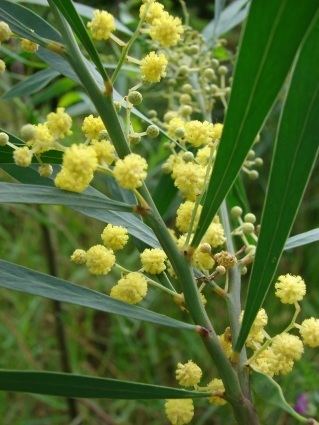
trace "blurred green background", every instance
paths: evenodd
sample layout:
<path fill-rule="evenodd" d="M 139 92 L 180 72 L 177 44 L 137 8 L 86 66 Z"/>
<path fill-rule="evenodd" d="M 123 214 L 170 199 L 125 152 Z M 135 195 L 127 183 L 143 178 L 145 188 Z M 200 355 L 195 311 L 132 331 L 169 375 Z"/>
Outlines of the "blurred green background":
<path fill-rule="evenodd" d="M 197 336 L 187 331 L 176 331 L 64 304 L 60 314 L 65 328 L 72 372 L 175 386 L 174 371 L 177 362 L 192 359 L 202 367 L 208 382 L 216 373 Z M 10 206 L 4 204 L 0 209 L 0 258 L 44 272 L 52 272 L 52 253 L 48 252 L 48 237 L 53 248 L 59 277 L 108 293 L 117 275 L 112 273 L 105 278 L 92 277 L 84 269 L 70 263 L 69 256 L 76 247 L 88 247 L 97 243 L 104 225 L 61 207 Z M 56 334 L 56 305 L 47 300 L 7 291 L 1 289 L 0 330 L 1 368 L 61 370 L 61 356 Z M 165 423 L 162 402 L 90 400 L 76 402 L 76 409 L 81 412 L 82 422 L 70 421 L 66 400 L 59 398 L 20 394 L 0 394 L 0 407 L 1 425 L 67 424 L 158 425 Z M 80 95 L 78 89 L 65 78 L 60 78 L 42 91 L 27 98 L 16 98 L 10 101 L 0 100 L 0 127 L 17 133 L 23 123 L 40 121 L 49 111 L 72 97 L 77 100 Z M 319 244 L 314 244 L 286 252 L 281 262 L 279 273 L 302 274 L 308 286 L 308 295 L 303 303 L 302 316 L 317 315 L 319 310 L 318 267 Z M 307 393 L 312 403 L 309 413 L 316 414 L 319 397 L 319 354 L 310 349 L 289 375 L 279 380 L 290 403 L 294 404 L 300 394 Z M 280 107 L 280 100 L 267 121 L 256 153 L 263 157 L 265 163 L 258 181 L 244 179 L 251 211 L 260 217 L 267 180 L 271 153 Z M 296 234 L 318 226 L 319 184 L 318 168 L 316 167 L 292 233 Z M 90 0 L 82 3 L 94 7 L 106 8 L 119 16 L 123 23 L 133 28 L 140 1 L 108 1 Z M 22 65 L 2 52 L 1 57 L 5 57 L 10 72 L 0 79 L 2 94 L 25 75 L 30 75 L 36 71 L 37 59 L 24 54 L 27 62 Z M 209 406 L 204 402 L 196 400 L 196 416 L 193 423 L 197 425 L 233 423 L 229 408 Z M 290 319 L 292 311 L 289 307 L 283 307 L 270 292 L 265 307 L 271 320 L 267 330 L 271 334 L 283 328 Z M 193 26 L 199 31 L 213 18 L 215 2 L 190 0 L 187 2 Z M 179 311 L 173 303 L 167 301 L 167 297 L 153 290 L 143 305 L 158 312 L 164 312 L 182 320 L 188 320 L 186 313 Z M 273 407 L 267 407 L 264 400 L 256 400 L 265 422 L 281 425 L 296 423 L 293 419 Z M 226 321 L 224 304 L 212 294 L 208 307 L 215 320 L 216 330 L 222 334 Z M 152 168 L 151 187 L 158 188 L 157 167 L 165 152 L 154 145 L 148 151 Z M 122 263 L 134 267 L 137 258 L 133 240 L 123 255 Z M 238 27 L 226 35 L 229 50 L 235 53 L 240 32 Z M 181 14 L 180 3 L 176 1 L 163 1 L 168 9 Z M 77 140 L 80 117 L 74 119 L 72 142 Z M 119 80 L 119 89 L 125 89 L 127 82 L 125 77 Z M 107 183 L 101 179 L 96 183 L 103 189 Z M 0 180 L 9 180 L 8 176 L 0 171 Z M 167 214 L 169 225 L 171 214 Z"/>

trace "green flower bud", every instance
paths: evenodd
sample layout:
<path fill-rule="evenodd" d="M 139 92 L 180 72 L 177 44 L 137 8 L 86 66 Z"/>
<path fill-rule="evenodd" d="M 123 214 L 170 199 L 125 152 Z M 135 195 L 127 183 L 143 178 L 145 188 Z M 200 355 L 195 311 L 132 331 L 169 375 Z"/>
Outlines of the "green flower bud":
<path fill-rule="evenodd" d="M 184 93 L 185 93 L 191 94 L 193 92 L 193 88 L 191 84 L 186 83 L 184 84 L 183 84 L 182 88 L 181 88 Z"/>
<path fill-rule="evenodd" d="M 227 67 L 225 66 L 220 66 L 218 69 L 218 73 L 221 75 L 226 75 L 228 71 Z"/>
<path fill-rule="evenodd" d="M 242 226 L 242 230 L 244 234 L 249 234 L 253 233 L 255 228 L 253 224 L 249 222 L 244 222 Z"/>
<path fill-rule="evenodd" d="M 249 177 L 251 180 L 255 180 L 258 179 L 259 175 L 258 171 L 254 170 L 253 170 L 249 172 Z"/>
<path fill-rule="evenodd" d="M 114 101 L 113 103 L 116 111 L 119 112 L 120 112 L 122 106 L 121 102 L 117 101 Z"/>
<path fill-rule="evenodd" d="M 152 138 L 156 138 L 159 134 L 159 128 L 155 125 L 149 125 L 146 130 L 146 133 L 148 137 Z"/>
<path fill-rule="evenodd" d="M 188 151 L 186 152 L 184 152 L 182 157 L 185 162 L 192 162 L 194 160 L 194 156 L 192 152 Z"/>
<path fill-rule="evenodd" d="M 140 92 L 133 90 L 135 91 L 130 91 L 128 95 L 128 101 L 133 105 L 138 105 L 142 103 L 143 99 L 142 94 Z"/>
<path fill-rule="evenodd" d="M 27 141 L 33 138 L 35 133 L 35 127 L 31 124 L 26 124 L 21 128 L 20 133 L 23 139 Z"/>
<path fill-rule="evenodd" d="M 246 275 L 248 271 L 247 267 L 245 266 L 243 266 L 240 271 L 241 275 Z"/>
<path fill-rule="evenodd" d="M 205 68 L 204 74 L 203 74 L 206 79 L 211 80 L 215 78 L 215 71 L 213 69 L 209 68 L 207 68 L 206 70 Z"/>
<path fill-rule="evenodd" d="M 5 133 L 4 132 L 0 132 L 0 146 L 5 146 L 9 140 L 9 136 Z"/>
<path fill-rule="evenodd" d="M 231 210 L 231 214 L 233 218 L 237 218 L 241 216 L 243 212 L 242 208 L 238 206 L 234 206 Z"/>
<path fill-rule="evenodd" d="M 216 270 L 220 275 L 224 275 L 226 272 L 226 268 L 224 266 L 220 265 L 219 264 L 216 268 Z"/>
<path fill-rule="evenodd" d="M 217 68 L 219 66 L 220 62 L 216 59 L 212 59 L 211 64 L 213 68 Z"/>
<path fill-rule="evenodd" d="M 157 111 L 155 110 L 150 110 L 148 114 L 150 118 L 156 118 L 157 116 Z"/>
<path fill-rule="evenodd" d="M 255 166 L 259 167 L 263 166 L 263 159 L 259 157 L 258 156 L 255 160 Z"/>
<path fill-rule="evenodd" d="M 190 104 L 192 100 L 190 95 L 188 94 L 182 94 L 179 99 L 180 103 L 183 104 Z"/>
<path fill-rule="evenodd" d="M 200 252 L 205 253 L 206 253 L 210 254 L 211 252 L 211 246 L 207 243 L 202 243 L 199 247 Z"/>
<path fill-rule="evenodd" d="M 256 155 L 254 150 L 251 149 L 251 151 L 250 149 L 247 155 L 247 160 L 251 160 L 255 158 L 255 154 Z"/>
<path fill-rule="evenodd" d="M 253 225 L 256 221 L 256 217 L 255 215 L 251 213 L 247 213 L 244 217 L 244 221 L 248 223 L 253 223 Z"/>
<path fill-rule="evenodd" d="M 184 77 L 188 75 L 189 71 L 189 67 L 186 65 L 182 65 L 179 70 L 179 75 L 180 77 Z"/>
<path fill-rule="evenodd" d="M 184 105 L 180 108 L 180 112 L 182 116 L 187 117 L 193 112 L 193 110 L 191 106 L 189 105 Z"/>
<path fill-rule="evenodd" d="M 129 143 L 133 144 L 134 145 L 140 143 L 141 139 L 141 136 L 140 135 L 136 133 L 133 133 L 129 135 L 128 138 Z"/>
<path fill-rule="evenodd" d="M 175 131 L 175 136 L 178 138 L 183 138 L 185 136 L 185 132 L 184 128 L 180 128 L 182 127 L 178 128 Z"/>

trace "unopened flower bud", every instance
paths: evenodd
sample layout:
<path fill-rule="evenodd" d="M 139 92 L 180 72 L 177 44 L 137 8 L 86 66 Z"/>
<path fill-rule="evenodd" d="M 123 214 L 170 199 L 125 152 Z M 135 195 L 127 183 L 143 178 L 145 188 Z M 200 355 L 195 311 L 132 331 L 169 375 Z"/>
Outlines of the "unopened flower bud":
<path fill-rule="evenodd" d="M 176 129 L 175 132 L 175 136 L 178 138 L 183 138 L 185 136 L 185 132 L 184 128 L 180 127 Z"/>
<path fill-rule="evenodd" d="M 244 234 L 249 234 L 253 233 L 255 228 L 253 224 L 248 222 L 249 223 L 244 222 L 242 226 L 242 230 Z"/>
<path fill-rule="evenodd" d="M 247 157 L 248 160 L 250 160 L 254 159 L 256 154 L 255 155 L 255 151 L 251 149 L 252 150 L 249 150 Z"/>
<path fill-rule="evenodd" d="M 184 105 L 180 108 L 180 112 L 182 116 L 186 117 L 190 115 L 191 115 L 191 114 L 193 110 L 191 106 L 189 105 Z"/>
<path fill-rule="evenodd" d="M 192 162 L 194 160 L 194 156 L 192 152 L 188 151 L 186 152 L 184 152 L 182 157 L 185 162 Z"/>
<path fill-rule="evenodd" d="M 213 95 L 217 93 L 219 89 L 219 87 L 217 86 L 218 85 L 212 84 L 210 88 L 211 92 Z"/>
<path fill-rule="evenodd" d="M 193 90 L 193 88 L 191 84 L 185 83 L 187 84 L 183 84 L 182 88 L 181 88 L 184 93 L 186 93 L 191 94 Z"/>
<path fill-rule="evenodd" d="M 263 159 L 259 157 L 258 156 L 255 160 L 255 166 L 257 167 L 261 167 L 263 164 Z"/>
<path fill-rule="evenodd" d="M 216 272 L 217 270 L 218 274 L 223 275 L 226 273 L 226 268 L 224 266 L 220 265 L 219 264 L 216 268 Z"/>
<path fill-rule="evenodd" d="M 192 100 L 190 95 L 185 93 L 186 94 L 182 94 L 179 99 L 180 103 L 183 104 L 187 104 L 191 103 Z"/>
<path fill-rule="evenodd" d="M 48 177 L 52 174 L 53 170 L 53 167 L 49 164 L 41 164 L 38 169 L 39 175 L 43 177 Z"/>
<path fill-rule="evenodd" d="M 141 136 L 140 135 L 136 133 L 133 133 L 129 135 L 128 138 L 129 143 L 133 144 L 134 145 L 140 143 L 141 139 Z"/>
<path fill-rule="evenodd" d="M 150 110 L 148 114 L 150 118 L 154 118 L 157 117 L 157 111 L 155 110 Z"/>
<path fill-rule="evenodd" d="M 244 217 L 244 221 L 248 223 L 255 223 L 256 221 L 256 217 L 255 215 L 251 213 L 247 213 Z"/>
<path fill-rule="evenodd" d="M 241 275 L 246 275 L 248 271 L 247 267 L 245 266 L 243 266 L 240 271 Z"/>
<path fill-rule="evenodd" d="M 198 53 L 199 51 L 199 47 L 196 45 L 191 45 L 193 46 L 189 46 L 187 49 L 187 53 L 191 55 L 194 55 Z"/>
<path fill-rule="evenodd" d="M 216 59 L 212 59 L 211 63 L 212 65 L 212 67 L 217 68 L 219 65 L 219 61 Z"/>
<path fill-rule="evenodd" d="M 165 113 L 163 119 L 165 123 L 167 123 L 172 120 L 175 116 L 175 112 L 171 111 L 169 111 Z"/>
<path fill-rule="evenodd" d="M 35 134 L 35 127 L 31 124 L 26 124 L 21 128 L 20 133 L 22 138 L 27 141 L 33 138 Z"/>
<path fill-rule="evenodd" d="M 159 128 L 155 125 L 149 125 L 146 130 L 146 133 L 148 137 L 152 138 L 156 138 L 159 134 Z"/>
<path fill-rule="evenodd" d="M 172 78 L 168 80 L 168 84 L 172 86 L 175 86 L 176 84 L 176 79 L 175 79 Z"/>
<path fill-rule="evenodd" d="M 243 212 L 242 208 L 238 206 L 234 206 L 231 210 L 231 214 L 233 218 L 237 218 L 241 216 Z"/>
<path fill-rule="evenodd" d="M 226 75 L 228 71 L 227 67 L 225 66 L 220 66 L 218 69 L 218 73 L 221 75 Z"/>
<path fill-rule="evenodd" d="M 211 252 L 211 246 L 207 243 L 202 243 L 199 247 L 200 252 L 210 254 Z"/>
<path fill-rule="evenodd" d="M 260 134 L 258 134 L 255 139 L 254 142 L 255 143 L 257 143 L 255 144 L 259 143 L 261 138 L 260 139 Z"/>
<path fill-rule="evenodd" d="M 138 105 L 142 103 L 143 99 L 142 94 L 140 92 L 133 90 L 135 91 L 130 91 L 128 95 L 128 101 L 133 105 Z"/>
<path fill-rule="evenodd" d="M 100 132 L 98 136 L 99 140 L 104 140 L 109 138 L 109 136 L 107 130 L 104 130 L 100 131 Z"/>
<path fill-rule="evenodd" d="M 117 101 L 114 101 L 113 103 L 116 111 L 119 112 L 120 112 L 122 106 L 121 102 Z"/>
<path fill-rule="evenodd" d="M 205 69 L 204 73 L 204 77 L 209 80 L 210 80 L 214 79 L 215 75 L 215 71 L 213 69 L 209 68 L 208 68 L 206 69 Z"/>
<path fill-rule="evenodd" d="M 9 140 L 9 136 L 5 133 L 4 132 L 0 132 L 0 146 L 5 146 Z"/>
<path fill-rule="evenodd" d="M 254 180 L 258 179 L 259 175 L 258 171 L 257 170 L 253 170 L 249 172 L 249 178 L 252 180 Z"/>
<path fill-rule="evenodd" d="M 7 41 L 9 40 L 12 35 L 12 32 L 8 24 L 3 21 L 1 21 L 0 24 L 0 42 Z"/>
<path fill-rule="evenodd" d="M 189 71 L 189 67 L 186 65 L 182 65 L 179 69 L 179 75 L 180 77 L 184 77 L 188 75 Z"/>

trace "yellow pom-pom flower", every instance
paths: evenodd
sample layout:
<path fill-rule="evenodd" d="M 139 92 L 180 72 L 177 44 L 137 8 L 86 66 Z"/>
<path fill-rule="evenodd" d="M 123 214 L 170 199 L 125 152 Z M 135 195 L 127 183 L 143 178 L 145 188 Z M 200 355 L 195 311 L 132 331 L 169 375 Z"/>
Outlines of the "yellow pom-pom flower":
<path fill-rule="evenodd" d="M 305 345 L 306 345 L 313 348 L 315 347 L 319 347 L 319 319 L 313 318 L 306 319 L 303 321 L 299 328 L 299 331 Z"/>
<path fill-rule="evenodd" d="M 82 125 L 82 131 L 89 140 L 96 139 L 98 139 L 99 135 L 101 131 L 105 130 L 105 127 L 103 122 L 101 118 L 99 117 L 94 117 L 92 114 L 84 118 Z"/>
<path fill-rule="evenodd" d="M 195 267 L 202 270 L 209 270 L 213 268 L 215 264 L 215 262 L 211 255 L 209 253 L 203 252 L 199 249 L 196 249 L 193 255 L 192 262 Z"/>
<path fill-rule="evenodd" d="M 196 197 L 200 194 L 203 188 L 205 173 L 205 169 L 199 165 L 192 162 L 185 163 L 181 162 L 183 163 L 178 163 L 174 166 L 172 174 L 173 178 L 175 178 L 174 185 L 180 190 L 182 195 L 188 200 L 195 201 Z"/>
<path fill-rule="evenodd" d="M 129 238 L 127 229 L 121 226 L 113 226 L 112 224 L 108 224 L 104 229 L 101 235 L 102 241 L 105 246 L 110 248 L 115 251 L 123 249 L 124 247 L 127 243 Z"/>
<path fill-rule="evenodd" d="M 161 17 L 164 11 L 164 5 L 158 2 L 155 1 L 150 3 L 141 5 L 140 10 L 140 18 L 144 17 L 145 22 L 152 24 L 154 20 Z M 147 8 L 147 13 L 146 11 Z"/>
<path fill-rule="evenodd" d="M 97 158 L 99 164 L 103 165 L 104 164 L 110 165 L 114 162 L 116 157 L 116 153 L 115 149 L 113 145 L 110 141 L 105 139 L 99 140 L 93 139 L 90 145 L 94 150 L 96 154 Z"/>
<path fill-rule="evenodd" d="M 227 358 L 231 358 L 233 354 L 232 343 L 230 329 L 228 328 L 226 328 L 225 332 L 222 334 L 218 336 L 219 340 L 220 343 L 223 350 L 227 357 Z"/>
<path fill-rule="evenodd" d="M 225 236 L 223 227 L 221 223 L 213 221 L 208 228 L 207 232 L 206 233 L 203 238 L 202 242 L 207 243 L 208 243 L 214 248 L 215 248 L 224 244 L 226 239 Z"/>
<path fill-rule="evenodd" d="M 185 123 L 185 138 L 192 146 L 197 147 L 208 144 L 212 141 L 213 131 L 214 125 L 206 121 L 202 122 L 197 120 L 193 120 Z"/>
<path fill-rule="evenodd" d="M 162 249 L 156 248 L 152 249 L 145 249 L 140 255 L 141 262 L 143 267 L 144 271 L 151 274 L 158 274 L 162 272 L 166 269 L 165 261 L 167 257 L 165 253 Z"/>
<path fill-rule="evenodd" d="M 46 124 L 51 134 L 57 139 L 61 139 L 66 136 L 71 134 L 72 119 L 69 114 L 65 113 L 65 108 L 59 107 L 56 112 L 52 112 L 47 115 L 47 119 Z"/>
<path fill-rule="evenodd" d="M 285 357 L 291 360 L 299 360 L 302 355 L 304 350 L 302 342 L 299 337 L 290 334 L 286 332 L 277 335 L 273 338 L 271 347 L 274 353 Z"/>
<path fill-rule="evenodd" d="M 273 376 L 278 369 L 278 358 L 271 348 L 268 347 L 260 352 L 253 360 L 250 365 L 255 369 L 267 375 L 272 376 Z"/>
<path fill-rule="evenodd" d="M 111 290 L 110 296 L 115 299 L 131 304 L 136 304 L 143 300 L 147 294 L 148 287 L 147 286 L 147 281 L 145 277 L 141 273 L 137 272 L 130 272 L 118 281 L 118 282 Z"/>
<path fill-rule="evenodd" d="M 166 74 L 166 69 L 168 62 L 164 54 L 156 54 L 153 50 L 141 60 L 140 64 L 140 68 L 142 79 L 147 82 L 151 83 L 155 83 L 160 81 Z"/>
<path fill-rule="evenodd" d="M 91 21 L 87 25 L 91 32 L 92 36 L 95 40 L 108 40 L 110 37 L 113 31 L 115 31 L 116 26 L 115 24 L 115 20 L 112 14 L 108 13 L 107 11 L 95 10 L 93 13 L 93 17 Z"/>
<path fill-rule="evenodd" d="M 198 149 L 196 156 L 196 160 L 200 165 L 205 166 L 208 164 L 211 154 L 211 147 L 209 146 L 205 146 L 202 148 Z M 213 158 L 214 160 L 214 155 Z"/>
<path fill-rule="evenodd" d="M 86 251 L 82 249 L 77 249 L 72 253 L 71 257 L 71 261 L 77 264 L 81 265 L 86 263 L 87 255 L 86 256 Z"/>
<path fill-rule="evenodd" d="M 13 154 L 13 158 L 16 165 L 23 167 L 27 167 L 31 164 L 32 160 L 32 152 L 28 147 L 24 146 L 25 147 L 20 147 L 14 150 Z"/>
<path fill-rule="evenodd" d="M 33 153 L 39 154 L 47 151 L 54 148 L 55 146 L 55 140 L 48 127 L 45 122 L 45 124 L 41 124 L 35 125 L 33 127 L 33 133 L 32 138 L 29 139 L 27 143 L 32 149 Z"/>
<path fill-rule="evenodd" d="M 186 363 L 178 363 L 177 366 L 175 374 L 177 382 L 182 386 L 185 387 L 192 387 L 196 385 L 200 382 L 202 375 L 202 371 L 200 367 L 195 363 L 190 360 Z"/>
<path fill-rule="evenodd" d="M 225 388 L 223 383 L 221 379 L 215 378 L 208 384 L 208 388 L 213 394 L 209 399 L 209 403 L 219 406 L 221 406 L 226 404 L 226 400 L 223 398 L 225 393 Z"/>
<path fill-rule="evenodd" d="M 214 142 L 220 140 L 221 138 L 222 133 L 223 129 L 223 124 L 219 123 L 217 123 L 213 125 L 212 138 L 212 139 Z"/>
<path fill-rule="evenodd" d="M 182 232 L 187 232 L 189 228 L 193 211 L 195 206 L 195 203 L 191 201 L 186 201 L 180 205 L 177 211 L 176 223 L 176 227 Z M 195 219 L 194 218 L 193 230 L 195 230 L 196 226 L 197 226 L 200 215 L 202 208 L 201 204 L 197 209 Z"/>
<path fill-rule="evenodd" d="M 12 35 L 12 32 L 8 24 L 3 21 L 1 21 L 0 24 L 0 42 L 8 41 Z"/>
<path fill-rule="evenodd" d="M 159 18 L 154 19 L 150 28 L 150 35 L 153 40 L 158 42 L 161 46 L 166 47 L 170 47 L 175 45 L 179 42 L 182 35 L 184 31 L 181 20 L 179 18 L 171 16 L 168 12 L 163 12 Z"/>
<path fill-rule="evenodd" d="M 279 298 L 282 303 L 287 304 L 293 304 L 299 301 L 301 301 L 306 293 L 306 286 L 304 280 L 300 276 L 296 276 L 289 274 L 279 276 L 277 283 L 275 285 L 276 290 L 275 295 Z"/>
<path fill-rule="evenodd" d="M 167 400 L 165 404 L 165 412 L 168 419 L 172 425 L 186 425 L 190 423 L 194 415 L 194 407 L 192 399 L 173 399 L 171 400 Z"/>
<path fill-rule="evenodd" d="M 185 125 L 185 121 L 181 118 L 177 116 L 175 117 L 174 117 L 168 122 L 167 127 L 167 131 L 169 135 L 173 138 L 177 137 L 176 136 L 176 131 L 180 129 L 184 130 Z"/>
<path fill-rule="evenodd" d="M 139 155 L 133 153 L 128 155 L 123 159 L 119 159 L 115 164 L 113 172 L 114 177 L 120 186 L 126 189 L 130 189 L 132 190 L 141 187 L 147 175 L 147 163 L 145 159 Z"/>
<path fill-rule="evenodd" d="M 23 38 L 22 40 L 21 38 L 20 45 L 21 49 L 25 51 L 30 53 L 34 53 L 38 51 L 39 46 L 38 44 L 31 41 Z"/>
<path fill-rule="evenodd" d="M 91 274 L 98 275 L 104 275 L 109 273 L 115 263 L 115 256 L 112 250 L 105 247 L 105 246 L 97 244 L 99 245 L 92 246 L 87 252 L 86 255 L 86 265 Z"/>

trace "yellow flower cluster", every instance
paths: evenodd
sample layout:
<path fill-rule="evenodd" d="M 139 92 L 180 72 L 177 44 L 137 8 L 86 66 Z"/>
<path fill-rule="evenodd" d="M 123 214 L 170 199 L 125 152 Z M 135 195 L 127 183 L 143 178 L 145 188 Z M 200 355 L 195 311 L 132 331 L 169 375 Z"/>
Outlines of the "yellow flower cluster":
<path fill-rule="evenodd" d="M 185 140 L 193 146 L 197 148 L 203 145 L 207 145 L 213 141 L 213 135 L 214 125 L 206 121 L 202 122 L 197 120 L 193 120 L 185 123 Z"/>
<path fill-rule="evenodd" d="M 299 276 L 294 276 L 289 274 L 279 276 L 277 283 L 275 285 L 276 290 L 275 295 L 279 298 L 282 303 L 287 304 L 293 304 L 297 302 L 302 300 L 306 293 L 306 286 L 304 280 Z"/>
<path fill-rule="evenodd" d="M 81 249 L 77 249 L 72 253 L 71 257 L 71 261 L 75 263 L 76 264 L 80 265 L 85 264 L 87 259 L 86 252 L 85 250 Z"/>
<path fill-rule="evenodd" d="M 201 192 L 203 188 L 205 175 L 205 169 L 199 165 L 193 162 L 182 162 L 177 164 L 174 168 L 172 175 L 174 179 L 174 184 L 180 191 L 182 195 L 188 200 L 194 201 Z"/>
<path fill-rule="evenodd" d="M 247 346 L 253 349 L 258 348 L 263 341 L 265 337 L 265 333 L 264 329 L 268 322 L 268 317 L 266 312 L 264 309 L 260 309 L 258 312 L 250 330 L 246 343 Z M 243 311 L 240 318 L 241 321 L 243 316 Z"/>
<path fill-rule="evenodd" d="M 202 371 L 200 367 L 195 363 L 190 360 L 186 363 L 178 363 L 177 366 L 175 374 L 176 375 L 176 379 L 181 386 L 186 387 L 191 387 L 196 386 L 200 382 L 202 375 Z"/>
<path fill-rule="evenodd" d="M 116 153 L 115 149 L 113 145 L 109 140 L 103 139 L 99 140 L 95 139 L 91 139 L 90 145 L 94 150 L 99 164 L 102 165 L 106 165 L 104 164 L 110 165 L 115 161 L 116 157 Z"/>
<path fill-rule="evenodd" d="M 151 274 L 159 274 L 165 270 L 166 268 L 165 261 L 167 257 L 165 253 L 162 249 L 156 248 L 152 248 L 154 249 L 145 249 L 140 255 L 140 257 L 143 268 L 144 271 Z"/>
<path fill-rule="evenodd" d="M 168 419 L 172 425 L 186 425 L 190 423 L 194 415 L 194 407 L 192 399 L 173 399 L 171 400 L 167 400 L 165 404 L 165 412 Z"/>
<path fill-rule="evenodd" d="M 152 24 L 154 20 L 161 17 L 164 11 L 164 5 L 158 2 L 154 1 L 152 2 L 148 2 L 145 4 L 141 5 L 140 10 L 140 18 L 144 17 L 145 22 L 149 23 L 147 24 Z"/>
<path fill-rule="evenodd" d="M 316 319 L 312 317 L 313 318 L 305 319 L 299 327 L 299 331 L 302 338 L 304 344 L 312 348 L 319 347 L 319 319 Z"/>
<path fill-rule="evenodd" d="M 140 63 L 140 67 L 142 79 L 147 82 L 151 83 L 155 83 L 160 81 L 162 77 L 165 77 L 166 73 L 166 69 L 168 62 L 164 54 L 158 54 L 152 51 L 143 58 Z"/>
<path fill-rule="evenodd" d="M 72 120 L 69 114 L 65 113 L 65 108 L 59 107 L 56 112 L 52 112 L 47 115 L 47 119 L 46 124 L 48 129 L 52 135 L 56 139 L 61 139 L 71 134 Z"/>
<path fill-rule="evenodd" d="M 87 25 L 91 32 L 92 36 L 95 40 L 108 40 L 113 32 L 114 32 L 116 27 L 115 22 L 114 16 L 106 11 L 96 10 L 93 13 L 93 17 L 91 21 Z"/>
<path fill-rule="evenodd" d="M 82 144 L 78 145 L 74 144 L 70 147 L 65 149 L 63 157 L 62 169 L 57 175 L 55 179 L 55 185 L 61 189 L 76 192 L 81 192 L 87 188 L 94 176 L 94 172 L 98 166 L 96 154 L 92 147 Z"/>
<path fill-rule="evenodd" d="M 224 385 L 221 379 L 215 378 L 207 385 L 208 389 L 214 394 L 209 398 L 209 402 L 212 404 L 219 406 L 225 405 L 227 403 L 225 399 L 224 400 L 225 389 Z"/>
<path fill-rule="evenodd" d="M 179 18 L 171 16 L 168 12 L 164 12 L 158 17 L 153 20 L 150 29 L 150 35 L 153 40 L 158 42 L 162 46 L 167 48 L 174 46 L 179 42 L 184 31 L 181 20 Z"/>
<path fill-rule="evenodd" d="M 86 138 L 90 140 L 94 139 L 98 139 L 101 131 L 105 130 L 105 127 L 101 117 L 94 117 L 92 114 L 84 118 L 82 125 L 82 131 L 86 137 Z"/>
<path fill-rule="evenodd" d="M 191 220 L 195 205 L 195 203 L 191 201 L 186 201 L 180 205 L 177 211 L 176 215 L 176 226 L 180 232 L 187 232 L 189 228 Z M 202 208 L 201 204 L 197 209 L 195 219 L 194 217 L 193 231 L 196 229 Z"/>
<path fill-rule="evenodd" d="M 224 244 L 226 239 L 225 236 L 223 227 L 219 220 L 218 216 L 216 216 L 213 221 L 208 228 L 202 240 L 203 243 L 208 243 L 211 247 L 216 248 Z"/>
<path fill-rule="evenodd" d="M 176 116 L 169 120 L 169 121 L 167 124 L 167 131 L 170 137 L 175 138 L 177 137 L 177 132 L 183 133 L 184 131 L 185 125 L 185 121 L 181 118 L 178 116 Z"/>
<path fill-rule="evenodd" d="M 145 277 L 141 273 L 137 272 L 130 272 L 119 280 L 118 282 L 111 290 L 110 296 L 115 299 L 131 304 L 137 304 L 145 298 L 148 289 L 147 285 L 147 281 Z"/>
<path fill-rule="evenodd" d="M 20 147 L 14 150 L 13 154 L 13 158 L 16 165 L 23 167 L 27 167 L 31 164 L 32 160 L 32 151 L 26 146 L 22 147 Z"/>
<path fill-rule="evenodd" d="M 147 175 L 147 163 L 145 159 L 139 155 L 133 153 L 128 155 L 123 159 L 119 159 L 115 164 L 113 171 L 114 177 L 120 186 L 126 189 L 130 189 L 132 190 L 141 187 Z"/>
<path fill-rule="evenodd" d="M 129 238 L 127 229 L 121 226 L 113 226 L 112 224 L 108 224 L 104 229 L 101 235 L 102 241 L 105 246 L 110 248 L 115 251 L 123 249 L 124 247 L 127 243 Z"/>
<path fill-rule="evenodd" d="M 46 123 L 41 124 L 33 125 L 33 133 L 31 138 L 27 140 L 27 145 L 31 148 L 34 153 L 39 154 L 43 153 L 54 148 L 55 146 L 55 140 Z"/>
<path fill-rule="evenodd" d="M 90 248 L 86 253 L 86 265 L 91 274 L 98 275 L 104 275 L 109 273 L 115 263 L 115 256 L 112 250 L 107 248 L 102 245 L 95 245 Z"/>

